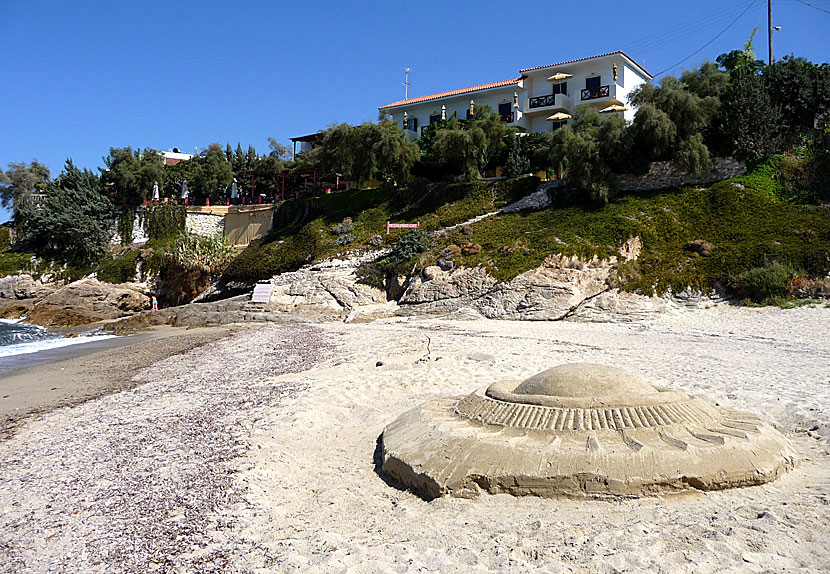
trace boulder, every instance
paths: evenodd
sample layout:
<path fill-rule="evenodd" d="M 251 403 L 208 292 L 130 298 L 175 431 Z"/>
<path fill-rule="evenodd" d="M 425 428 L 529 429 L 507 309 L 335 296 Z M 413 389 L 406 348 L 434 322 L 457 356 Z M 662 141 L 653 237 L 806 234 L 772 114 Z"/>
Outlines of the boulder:
<path fill-rule="evenodd" d="M 707 257 L 711 255 L 714 245 L 701 239 L 696 239 L 696 240 L 687 242 L 683 247 L 684 251 L 690 252 L 694 256 L 700 256 Z"/>
<path fill-rule="evenodd" d="M 430 274 L 431 279 L 423 280 L 414 277 L 407 290 L 399 300 L 399 304 L 408 310 L 430 313 L 441 313 L 454 311 L 463 306 L 470 305 L 487 294 L 498 282 L 482 266 L 473 268 L 460 268 L 449 273 L 445 272 Z"/>
<path fill-rule="evenodd" d="M 69 284 L 48 295 L 36 303 L 27 318 L 27 322 L 49 327 L 59 327 L 83 325 L 100 321 L 119 318 L 150 308 L 150 298 L 136 289 L 125 285 L 115 285 L 87 278 Z"/>
<path fill-rule="evenodd" d="M 379 289 L 358 283 L 353 268 L 341 269 L 334 268 L 317 270 L 309 269 L 280 276 L 280 284 L 275 285 L 269 305 L 272 309 L 296 311 L 307 311 L 329 313 L 347 313 L 354 308 L 386 303 L 386 294 Z"/>

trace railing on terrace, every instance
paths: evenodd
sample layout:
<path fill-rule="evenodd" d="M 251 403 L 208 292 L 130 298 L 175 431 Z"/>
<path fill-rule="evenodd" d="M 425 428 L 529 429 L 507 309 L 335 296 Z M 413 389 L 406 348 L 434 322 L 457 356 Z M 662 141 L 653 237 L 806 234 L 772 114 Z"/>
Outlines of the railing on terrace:
<path fill-rule="evenodd" d="M 529 99 L 529 109 L 538 108 L 555 105 L 555 100 L 556 94 L 550 94 L 542 96 L 534 97 Z"/>
<path fill-rule="evenodd" d="M 598 88 L 587 88 L 581 90 L 581 100 L 588 100 L 601 98 L 610 96 L 610 85 L 605 85 Z"/>
<path fill-rule="evenodd" d="M 513 112 L 507 112 L 509 113 L 505 113 L 499 114 L 500 118 L 501 121 L 505 123 L 511 123 L 515 121 L 515 113 Z"/>

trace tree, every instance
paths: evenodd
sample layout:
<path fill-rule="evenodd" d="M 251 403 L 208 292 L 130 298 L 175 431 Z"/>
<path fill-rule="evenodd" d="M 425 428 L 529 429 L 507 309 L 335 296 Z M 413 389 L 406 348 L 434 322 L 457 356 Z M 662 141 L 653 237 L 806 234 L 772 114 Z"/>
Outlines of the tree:
<path fill-rule="evenodd" d="M 344 123 L 334 125 L 326 131 L 315 155 L 303 154 L 301 166 L 311 159 L 319 159 L 321 169 L 326 172 L 347 174 L 360 185 L 372 178 L 403 184 L 407 182 L 418 154 L 416 145 L 408 140 L 405 133 L 394 122 L 383 120 L 378 123 L 367 122 L 359 126 L 354 126 Z"/>
<path fill-rule="evenodd" d="M 451 119 L 447 127 L 437 132 L 432 143 L 432 159 L 435 163 L 460 180 L 472 180 L 480 177 L 480 172 L 484 165 L 487 145 L 487 139 L 483 129 L 464 129 L 458 125 L 457 120 Z"/>
<path fill-rule="evenodd" d="M 743 70 L 755 74 L 760 73 L 764 66 L 764 62 L 756 58 L 756 54 L 753 42 L 758 29 L 756 26 L 753 30 L 747 42 L 744 46 L 743 50 L 735 50 L 722 54 L 716 58 L 717 63 L 727 71 L 731 75 L 738 70 Z"/>
<path fill-rule="evenodd" d="M 689 90 L 684 82 L 678 80 L 673 76 L 665 76 L 657 88 L 651 83 L 646 83 L 634 90 L 631 97 L 631 102 L 638 106 L 650 104 L 667 115 L 674 124 L 678 138 L 683 139 L 693 134 L 700 133 L 707 128 L 718 111 L 720 103 L 719 96 L 708 96 L 702 97 L 693 91 Z"/>
<path fill-rule="evenodd" d="M 774 106 L 765 88 L 762 77 L 749 67 L 739 67 L 730 74 L 731 83 L 726 92 L 722 108 L 725 135 L 734 153 L 746 157 L 763 157 L 780 150 L 782 120 L 780 110 Z"/>
<path fill-rule="evenodd" d="M 145 199 L 151 197 L 155 183 L 163 187 L 164 179 L 164 163 L 160 153 L 151 149 L 138 149 L 134 150 L 130 147 L 110 148 L 108 156 L 103 158 L 106 168 L 102 172 L 101 179 L 105 190 L 111 193 L 117 203 L 128 205 L 138 205 Z"/>
<path fill-rule="evenodd" d="M 713 97 L 719 100 L 726 89 L 729 79 L 728 73 L 720 69 L 716 63 L 708 61 L 702 64 L 696 69 L 684 71 L 681 76 L 680 81 L 686 89 L 702 98 Z"/>
<path fill-rule="evenodd" d="M 90 170 L 79 170 L 71 160 L 67 160 L 64 171 L 53 181 L 47 185 L 45 197 L 42 201 L 22 204 L 15 219 L 19 226 L 24 247 L 31 249 L 37 254 L 79 264 L 93 262 L 104 253 L 112 236 L 115 216 L 112 202 L 101 194 L 100 179 Z"/>
<path fill-rule="evenodd" d="M 508 149 L 507 156 L 504 167 L 503 175 L 508 178 L 515 177 L 522 175 L 528 172 L 530 168 L 530 161 L 523 151 L 521 144 L 520 139 L 516 134 L 510 137 L 507 145 Z"/>
<path fill-rule="evenodd" d="M 594 110 L 585 110 L 577 114 L 573 122 L 554 131 L 551 137 L 548 152 L 548 164 L 557 168 L 568 179 L 568 187 L 581 192 L 586 200 L 595 205 L 604 205 L 608 203 L 616 187 L 616 179 L 607 159 L 603 157 L 601 140 L 603 136 L 617 131 L 619 124 L 615 121 L 610 125 L 608 119 L 602 119 Z"/>
<path fill-rule="evenodd" d="M 269 157 L 273 157 L 283 161 L 288 161 L 292 159 L 292 152 L 291 148 L 280 143 L 279 141 L 272 137 L 268 137 L 269 153 Z"/>
<path fill-rule="evenodd" d="M 242 149 L 241 143 L 238 141 L 235 151 L 233 161 L 231 162 L 232 170 L 235 174 L 239 174 L 245 172 L 245 155 Z"/>
<path fill-rule="evenodd" d="M 689 172 L 696 174 L 701 173 L 713 167 L 708 148 L 704 143 L 701 134 L 693 134 L 680 142 L 676 156 L 675 161 Z"/>
<path fill-rule="evenodd" d="M 231 166 L 227 161 L 221 147 L 216 143 L 212 143 L 198 158 L 194 158 L 197 167 L 194 174 L 193 180 L 195 196 L 209 197 L 225 190 L 231 183 L 233 179 L 233 172 Z"/>
<path fill-rule="evenodd" d="M 0 206 L 7 207 L 16 205 L 18 201 L 34 193 L 43 192 L 50 179 L 50 173 L 48 168 L 34 159 L 29 165 L 25 162 L 8 164 L 8 169 L 4 172 L 0 169 Z"/>
<path fill-rule="evenodd" d="M 647 162 L 659 160 L 672 159 L 677 137 L 677 128 L 668 115 L 651 103 L 645 103 L 639 107 L 632 124 L 631 131 L 634 153 L 642 161 Z"/>
<path fill-rule="evenodd" d="M 790 141 L 795 142 L 799 133 L 811 133 L 818 127 L 817 122 L 830 108 L 830 65 L 825 64 L 818 66 L 804 59 L 791 56 L 786 56 L 764 69 L 762 77 L 772 105 L 781 109 L 782 119 L 789 132 Z"/>

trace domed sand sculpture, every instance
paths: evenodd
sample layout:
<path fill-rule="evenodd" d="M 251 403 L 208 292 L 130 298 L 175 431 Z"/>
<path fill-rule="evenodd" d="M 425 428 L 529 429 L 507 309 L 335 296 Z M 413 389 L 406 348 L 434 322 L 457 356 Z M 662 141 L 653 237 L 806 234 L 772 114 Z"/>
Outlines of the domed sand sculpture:
<path fill-rule="evenodd" d="M 568 364 L 544 371 L 522 382 L 504 381 L 482 388 L 465 397 L 434 400 L 405 413 L 385 428 L 382 435 L 382 472 L 430 499 L 444 495 L 471 497 L 482 491 L 518 495 L 593 497 L 633 497 L 671 493 L 692 489 L 711 490 L 760 484 L 773 480 L 797 464 L 795 452 L 785 437 L 751 413 L 722 408 L 674 390 L 653 387 L 627 371 L 594 364 Z"/>

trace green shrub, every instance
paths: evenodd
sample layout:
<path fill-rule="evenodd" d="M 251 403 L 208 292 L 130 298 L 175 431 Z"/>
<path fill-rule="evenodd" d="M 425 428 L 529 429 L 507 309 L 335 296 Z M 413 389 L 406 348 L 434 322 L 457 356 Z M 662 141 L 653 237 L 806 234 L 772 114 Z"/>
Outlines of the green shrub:
<path fill-rule="evenodd" d="M 786 156 L 780 164 L 779 173 L 779 178 L 783 185 L 785 198 L 800 203 L 814 204 L 823 201 L 830 200 L 830 152 L 811 148 L 804 149 L 802 155 Z"/>
<path fill-rule="evenodd" d="M 408 261 L 412 259 L 429 248 L 429 234 L 421 229 L 416 229 L 410 231 L 402 236 L 391 248 L 390 258 L 400 261 Z"/>
<path fill-rule="evenodd" d="M 170 204 L 163 204 L 158 206 L 148 207 L 145 211 L 143 226 L 145 233 L 150 240 L 176 237 L 185 231 L 186 225 L 186 208 L 182 206 Z"/>
<path fill-rule="evenodd" d="M 184 269 L 203 271 L 210 274 L 214 274 L 222 271 L 234 257 L 236 253 L 224 235 L 220 236 L 206 237 L 182 233 L 176 239 L 174 248 L 170 256 L 172 263 Z"/>
<path fill-rule="evenodd" d="M 104 260 L 99 266 L 97 270 L 97 277 L 100 281 L 117 284 L 132 281 L 136 274 L 137 269 L 137 265 L 140 255 L 139 251 L 129 251 L 116 257 Z"/>
<path fill-rule="evenodd" d="M 331 230 L 332 234 L 337 235 L 341 235 L 350 234 L 354 229 L 353 221 L 351 217 L 346 217 L 339 223 L 332 226 Z"/>
<path fill-rule="evenodd" d="M 392 276 L 405 275 L 409 273 L 417 262 L 417 258 L 423 253 L 429 250 L 430 244 L 430 234 L 418 228 L 402 235 L 392 247 L 389 254 L 374 261 L 364 263 L 357 267 L 356 273 L 359 282 L 368 285 L 381 289 L 385 287 L 387 279 Z"/>
<path fill-rule="evenodd" d="M 742 273 L 738 276 L 737 287 L 739 293 L 757 303 L 762 303 L 771 299 L 785 297 L 792 273 L 788 267 L 776 262 L 760 267 L 756 267 Z"/>
<path fill-rule="evenodd" d="M 35 274 L 37 268 L 33 261 L 34 255 L 30 253 L 21 253 L 5 251 L 0 251 L 0 277 L 11 275 L 15 275 L 22 272 L 25 273 Z"/>
<path fill-rule="evenodd" d="M 133 241 L 133 228 L 136 212 L 134 208 L 124 206 L 119 212 L 117 224 L 117 229 L 120 236 L 122 245 L 130 245 Z"/>
<path fill-rule="evenodd" d="M 0 252 L 8 250 L 10 246 L 11 242 L 11 232 L 10 225 L 6 224 L 2 224 L 0 227 Z"/>
<path fill-rule="evenodd" d="M 784 190 L 783 186 L 776 176 L 777 173 L 783 160 L 783 156 L 772 156 L 765 162 L 758 165 L 743 177 L 736 178 L 737 181 L 762 193 L 773 199 L 782 199 Z"/>

